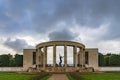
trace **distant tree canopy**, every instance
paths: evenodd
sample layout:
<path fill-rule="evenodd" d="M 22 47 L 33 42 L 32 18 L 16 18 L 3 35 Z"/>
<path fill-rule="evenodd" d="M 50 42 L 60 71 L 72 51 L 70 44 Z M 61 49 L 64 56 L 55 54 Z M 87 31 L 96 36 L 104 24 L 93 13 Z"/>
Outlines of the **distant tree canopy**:
<path fill-rule="evenodd" d="M 99 60 L 99 66 L 105 66 L 105 62 L 104 55 L 100 53 L 97 55 L 99 55 L 98 59 L 99 58 L 98 62 Z"/>
<path fill-rule="evenodd" d="M 100 53 L 99 54 L 99 66 L 120 66 L 120 54 L 113 54 L 109 53 L 105 55 L 104 55 Z"/>
<path fill-rule="evenodd" d="M 23 55 L 17 54 L 13 55 L 9 54 L 3 54 L 1 55 L 0 56 L 0 67 L 18 67 L 23 66 Z M 120 66 L 120 54 L 113 54 L 109 53 L 105 55 L 104 55 L 101 53 L 98 54 L 99 60 L 98 59 L 99 63 L 98 61 L 99 65 L 100 66 Z"/>
<path fill-rule="evenodd" d="M 0 67 L 18 67 L 23 66 L 23 55 L 17 54 L 13 56 L 14 55 L 8 54 L 4 54 L 0 55 Z"/>

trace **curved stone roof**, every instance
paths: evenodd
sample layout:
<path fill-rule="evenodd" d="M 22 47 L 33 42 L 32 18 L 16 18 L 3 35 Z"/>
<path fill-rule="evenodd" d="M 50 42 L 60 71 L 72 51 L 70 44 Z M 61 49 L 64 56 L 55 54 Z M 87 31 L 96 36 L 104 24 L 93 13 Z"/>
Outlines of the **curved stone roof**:
<path fill-rule="evenodd" d="M 85 48 L 85 45 L 84 44 L 72 41 L 50 41 L 48 42 L 44 42 L 37 45 L 36 44 L 36 48 L 41 47 L 48 46 L 46 47 L 51 46 L 55 46 L 53 45 L 60 46 L 64 46 L 65 45 L 70 46 L 74 46 L 81 47 Z"/>

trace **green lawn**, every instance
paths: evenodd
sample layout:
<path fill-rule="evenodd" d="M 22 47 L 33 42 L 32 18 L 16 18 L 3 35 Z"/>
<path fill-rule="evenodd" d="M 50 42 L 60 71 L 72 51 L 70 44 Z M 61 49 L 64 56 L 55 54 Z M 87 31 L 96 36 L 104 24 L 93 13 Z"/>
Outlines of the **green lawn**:
<path fill-rule="evenodd" d="M 120 80 L 120 73 L 90 73 L 86 74 L 79 74 L 79 77 L 81 77 L 85 79 L 86 80 Z"/>
<path fill-rule="evenodd" d="M 44 74 L 39 73 L 41 74 L 26 74 L 12 73 L 1 73 L 0 71 L 0 80 L 33 80 L 34 77 L 34 79 L 36 78 L 40 78 L 43 77 L 41 78 L 45 77 Z M 45 79 L 44 78 L 44 80 L 45 80 Z"/>

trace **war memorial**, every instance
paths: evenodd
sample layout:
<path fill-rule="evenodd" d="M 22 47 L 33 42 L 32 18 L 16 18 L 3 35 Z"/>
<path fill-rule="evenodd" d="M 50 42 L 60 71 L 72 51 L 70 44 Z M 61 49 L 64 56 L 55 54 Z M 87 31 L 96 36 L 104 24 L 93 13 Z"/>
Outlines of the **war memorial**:
<path fill-rule="evenodd" d="M 36 44 L 36 49 L 24 49 L 23 52 L 23 68 L 25 71 L 46 72 L 92 72 L 97 70 L 98 68 L 98 49 L 96 48 L 86 48 L 84 44 L 76 42 L 68 41 L 50 41 L 48 42 L 44 42 L 37 45 Z M 70 46 L 73 48 L 73 54 L 71 54 L 73 58 L 73 65 L 71 66 L 67 63 L 68 61 L 68 56 L 67 56 L 68 54 L 67 47 Z M 52 61 L 53 59 L 53 64 L 51 65 L 49 65 L 47 61 L 48 57 L 48 52 L 47 54 L 48 47 L 52 47 L 53 51 L 53 55 L 52 56 L 54 57 L 50 57 L 48 58 L 53 58 Z M 59 64 L 56 63 L 56 57 L 57 53 L 56 52 L 56 47 L 58 46 L 62 46 L 64 47 L 64 51 L 62 52 L 65 52 L 60 54 L 59 55 Z M 61 56 L 61 54 L 65 55 L 63 56 Z M 61 64 L 64 63 L 63 65 Z"/>

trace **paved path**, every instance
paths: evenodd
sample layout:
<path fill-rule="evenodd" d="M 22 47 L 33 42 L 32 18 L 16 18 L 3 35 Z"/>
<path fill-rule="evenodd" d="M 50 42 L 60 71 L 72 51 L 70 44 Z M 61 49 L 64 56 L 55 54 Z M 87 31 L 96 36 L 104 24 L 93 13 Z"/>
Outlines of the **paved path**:
<path fill-rule="evenodd" d="M 67 76 L 65 75 L 67 74 L 54 74 L 47 80 L 68 80 Z"/>

